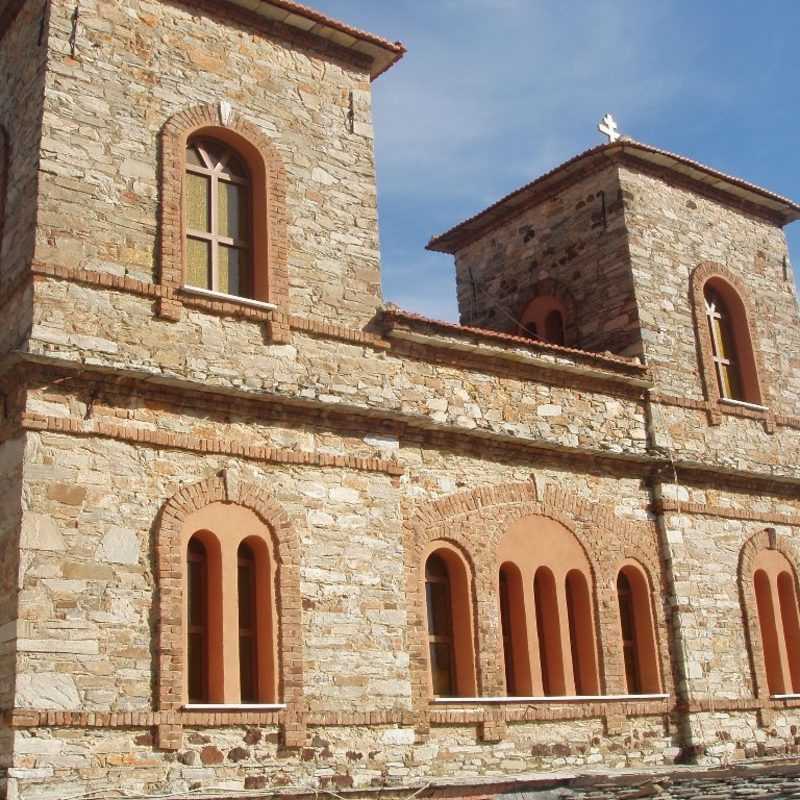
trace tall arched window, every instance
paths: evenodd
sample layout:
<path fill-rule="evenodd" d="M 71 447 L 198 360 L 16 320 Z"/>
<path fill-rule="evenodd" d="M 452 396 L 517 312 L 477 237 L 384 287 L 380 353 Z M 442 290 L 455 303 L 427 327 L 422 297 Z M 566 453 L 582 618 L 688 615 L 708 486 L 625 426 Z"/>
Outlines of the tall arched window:
<path fill-rule="evenodd" d="M 243 159 L 228 145 L 216 140 L 205 138 L 192 138 L 187 142 L 186 153 L 185 204 L 186 214 L 186 282 L 189 286 L 235 296 L 253 297 L 252 257 L 251 253 L 252 233 L 252 206 L 250 173 Z"/>
<path fill-rule="evenodd" d="M 706 281 L 702 288 L 706 327 L 710 345 L 710 354 L 704 355 L 704 359 L 711 358 L 711 363 L 705 366 L 706 372 L 713 371 L 713 379 L 710 375 L 707 380 L 713 380 L 720 397 L 728 400 L 760 404 L 761 398 L 755 356 L 745 307 L 741 297 L 729 282 L 715 275 Z"/>
<path fill-rule="evenodd" d="M 427 614 L 427 639 L 432 691 L 435 696 L 474 696 L 477 691 L 472 629 L 472 606 L 469 575 L 464 560 L 448 544 L 432 552 L 425 562 L 424 577 Z"/>
<path fill-rule="evenodd" d="M 650 592 L 648 579 L 638 567 L 629 563 L 619 571 L 617 578 L 617 596 L 620 620 L 622 651 L 628 695 L 660 693 L 660 680 L 650 599 Z"/>
<path fill-rule="evenodd" d="M 209 703 L 209 650 L 208 595 L 208 559 L 205 546 L 197 536 L 190 540 L 187 550 L 187 670 L 188 698 L 190 703 Z"/>
<path fill-rule="evenodd" d="M 786 556 L 776 550 L 763 550 L 756 556 L 753 574 L 753 587 L 763 650 L 764 664 L 769 692 L 773 694 L 800 694 L 800 616 L 798 609 L 795 572 Z"/>
<path fill-rule="evenodd" d="M 566 694 L 561 638 L 561 627 L 555 579 L 551 570 L 546 567 L 540 567 L 536 572 L 534 579 L 534 595 L 543 690 L 544 696 L 559 696 Z"/>
<path fill-rule="evenodd" d="M 426 595 L 428 622 L 429 653 L 434 696 L 455 696 L 455 654 L 454 647 L 450 579 L 446 563 L 440 556 L 433 554 L 428 559 L 426 566 Z"/>
<path fill-rule="evenodd" d="M 566 577 L 565 588 L 575 689 L 577 695 L 598 695 L 599 689 L 592 624 L 592 609 L 589 588 L 585 575 L 580 570 L 570 570 Z"/>
<path fill-rule="evenodd" d="M 239 623 L 239 654 L 241 702 L 246 703 L 255 703 L 259 701 L 258 644 L 257 610 L 256 597 L 256 565 L 254 553 L 249 545 L 243 542 L 239 547 L 238 554 L 238 601 Z"/>
<path fill-rule="evenodd" d="M 512 563 L 503 563 L 499 573 L 499 591 L 500 613 L 507 696 L 530 696 L 532 692 L 528 647 L 526 618 L 524 604 L 524 592 L 522 575 L 518 567 Z"/>

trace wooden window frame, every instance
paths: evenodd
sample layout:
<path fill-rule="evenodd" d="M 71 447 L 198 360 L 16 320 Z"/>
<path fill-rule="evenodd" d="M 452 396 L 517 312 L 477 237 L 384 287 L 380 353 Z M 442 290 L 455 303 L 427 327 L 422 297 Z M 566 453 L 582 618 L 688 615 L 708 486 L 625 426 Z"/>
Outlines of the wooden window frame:
<path fill-rule="evenodd" d="M 213 292 L 246 299 L 254 299 L 254 272 L 252 243 L 254 226 L 253 221 L 253 185 L 251 177 L 243 178 L 226 171 L 226 167 L 232 157 L 242 158 L 238 152 L 225 142 L 208 137 L 193 136 L 187 142 L 187 150 L 193 148 L 197 150 L 205 164 L 201 166 L 186 161 L 186 173 L 208 178 L 209 232 L 190 227 L 188 219 L 188 182 L 184 179 L 184 205 L 187 215 L 184 220 L 186 244 L 188 250 L 188 240 L 192 239 L 207 242 L 210 250 L 210 287 L 203 287 Z M 220 234 L 219 192 L 221 182 L 246 187 L 247 205 L 243 220 L 246 235 L 245 239 L 231 237 Z M 243 265 L 246 276 L 246 288 L 235 295 L 223 291 L 220 285 L 219 268 L 221 247 L 229 247 L 243 253 Z M 221 158 L 215 165 L 206 145 L 209 141 L 222 147 Z M 185 272 L 185 286 L 191 286 L 188 282 L 188 254 Z"/>

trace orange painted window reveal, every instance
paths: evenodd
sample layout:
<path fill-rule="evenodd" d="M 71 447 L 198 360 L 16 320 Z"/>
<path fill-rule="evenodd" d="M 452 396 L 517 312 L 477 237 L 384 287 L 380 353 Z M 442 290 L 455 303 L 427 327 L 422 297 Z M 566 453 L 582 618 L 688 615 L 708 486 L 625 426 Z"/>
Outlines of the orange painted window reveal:
<path fill-rule="evenodd" d="M 425 562 L 424 587 L 426 602 L 427 640 L 432 692 L 434 696 L 450 697 L 459 696 L 473 696 L 477 693 L 471 617 L 470 582 L 466 566 L 459 554 L 449 547 L 439 547 L 429 554 Z"/>
<path fill-rule="evenodd" d="M 712 347 L 712 360 L 720 394 L 723 398 L 760 404 L 761 400 L 754 353 L 744 304 L 732 286 L 720 278 L 711 278 L 703 288 L 706 318 Z"/>
<path fill-rule="evenodd" d="M 560 523 L 546 517 L 532 516 L 514 522 L 498 544 L 497 556 L 500 567 L 499 593 L 504 656 L 506 668 L 506 692 L 508 696 L 596 695 L 600 693 L 594 622 L 594 602 L 590 579 L 591 569 L 584 550 L 572 532 Z"/>
<path fill-rule="evenodd" d="M 764 665 L 770 694 L 800 693 L 800 617 L 798 613 L 798 600 L 796 590 L 796 574 L 789 560 L 779 551 L 763 550 L 756 556 L 753 577 L 753 585 L 764 656 Z"/>
<path fill-rule="evenodd" d="M 617 596 L 620 620 L 621 638 L 627 690 L 629 694 L 641 694 L 660 693 L 661 685 L 651 604 L 651 595 L 649 581 L 639 566 L 633 563 L 628 563 L 620 569 L 617 578 Z"/>
<path fill-rule="evenodd" d="M 190 703 L 235 704 L 277 703 L 276 607 L 273 593 L 278 569 L 271 555 L 270 530 L 251 510 L 225 503 L 215 503 L 187 517 L 183 535 L 186 544 L 185 601 L 184 618 L 186 649 L 185 701 Z"/>
<path fill-rule="evenodd" d="M 548 295 L 537 297 L 525 308 L 520 319 L 521 335 L 528 336 L 555 344 L 563 345 L 565 341 L 565 326 L 566 314 L 563 304 L 557 297 Z"/>

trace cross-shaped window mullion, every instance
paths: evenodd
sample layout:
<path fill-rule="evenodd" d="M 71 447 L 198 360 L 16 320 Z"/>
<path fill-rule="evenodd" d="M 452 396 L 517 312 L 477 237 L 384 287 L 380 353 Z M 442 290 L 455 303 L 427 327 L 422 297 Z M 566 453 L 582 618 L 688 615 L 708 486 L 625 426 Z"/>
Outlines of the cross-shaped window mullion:
<path fill-rule="evenodd" d="M 717 336 L 717 327 L 714 323 L 718 320 L 722 323 L 722 316 L 717 310 L 713 302 L 706 302 L 706 311 L 712 344 L 712 358 L 714 362 L 717 375 L 719 389 L 722 396 L 726 398 L 727 394 L 725 387 L 727 383 L 724 368 L 725 366 L 730 367 L 730 360 L 722 357 L 723 350 Z"/>

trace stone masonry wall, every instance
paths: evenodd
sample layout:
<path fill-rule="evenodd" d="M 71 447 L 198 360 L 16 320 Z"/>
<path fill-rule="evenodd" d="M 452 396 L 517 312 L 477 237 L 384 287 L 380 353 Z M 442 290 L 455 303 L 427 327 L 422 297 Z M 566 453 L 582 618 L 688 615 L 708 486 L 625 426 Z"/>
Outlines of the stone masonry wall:
<path fill-rule="evenodd" d="M 633 295 L 620 186 L 615 167 L 609 166 L 516 216 L 456 252 L 456 273 L 461 324 L 515 333 L 519 330 L 516 322 L 539 287 L 551 287 L 553 282 L 571 299 L 566 323 L 568 344 L 588 350 L 633 355 L 641 353 L 636 307 Z"/>
<path fill-rule="evenodd" d="M 237 18 L 226 20 L 197 6 L 144 0 L 100 0 L 82 6 L 74 59 L 68 42 L 74 3 L 56 0 L 51 5 L 51 48 L 46 91 L 36 259 L 46 263 L 134 277 L 147 282 L 158 281 L 157 230 L 159 191 L 159 132 L 171 116 L 195 106 L 226 101 L 274 143 L 286 166 L 290 306 L 293 313 L 361 328 L 381 303 L 369 75 L 364 69 L 268 35 Z M 356 124 L 352 133 L 348 117 L 352 92 Z"/>
<path fill-rule="evenodd" d="M 697 343 L 689 291 L 691 273 L 701 262 L 717 262 L 735 275 L 748 291 L 757 313 L 751 324 L 754 348 L 762 354 L 763 373 L 760 377 L 767 404 L 775 414 L 797 415 L 800 404 L 800 315 L 784 232 L 778 226 L 731 208 L 655 176 L 621 166 L 620 179 L 625 195 L 625 222 L 629 230 L 631 259 L 646 357 L 659 391 L 696 400 L 704 399 Z"/>

